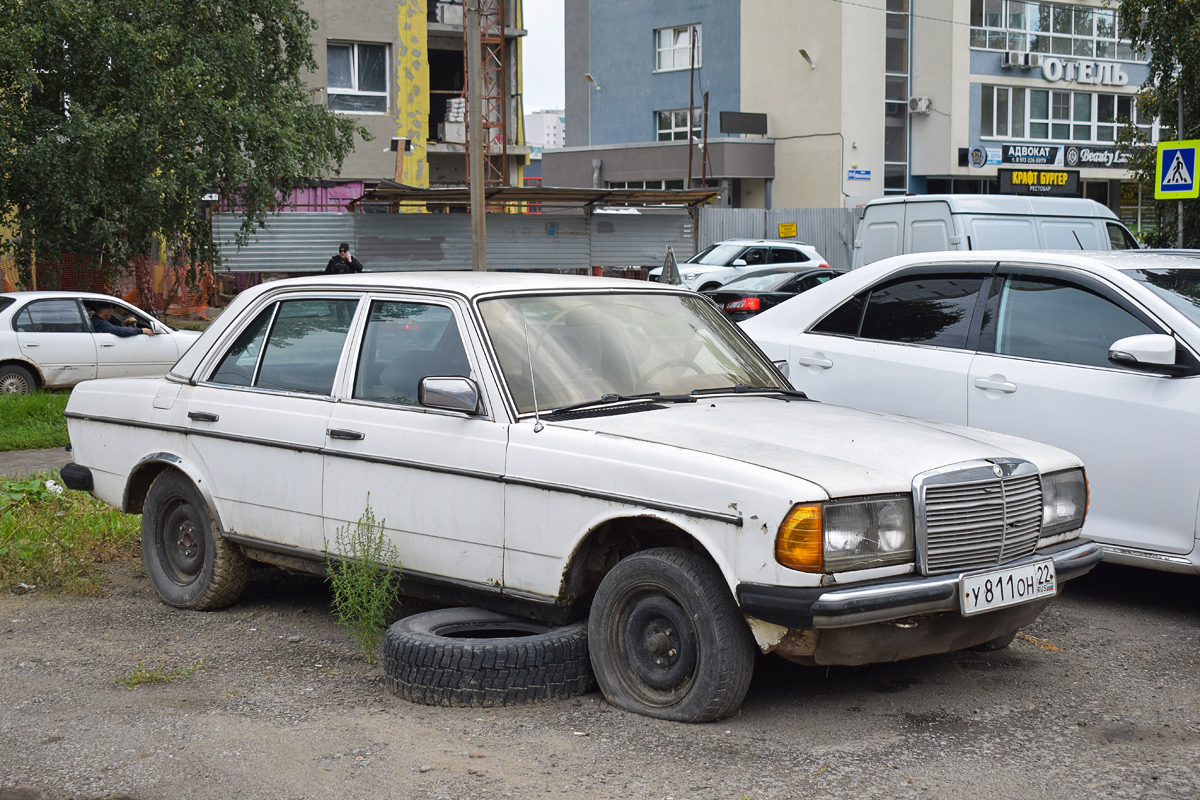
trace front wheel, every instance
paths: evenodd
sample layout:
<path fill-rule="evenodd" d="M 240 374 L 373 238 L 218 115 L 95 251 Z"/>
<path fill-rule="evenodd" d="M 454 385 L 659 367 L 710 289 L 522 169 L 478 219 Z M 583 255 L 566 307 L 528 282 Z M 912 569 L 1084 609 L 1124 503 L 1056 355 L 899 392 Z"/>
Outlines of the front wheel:
<path fill-rule="evenodd" d="M 619 562 L 602 580 L 591 607 L 588 638 L 593 671 L 603 693 L 612 704 L 650 717 L 689 722 L 720 720 L 737 709 L 746 695 L 753 670 L 754 652 L 750 632 L 719 571 L 712 562 L 697 553 L 675 548 L 657 548 L 639 552 Z"/>
<path fill-rule="evenodd" d="M 221 536 L 204 500 L 192 482 L 178 472 L 167 471 L 157 477 L 148 492 L 142 514 L 141 543 L 145 565 L 154 588 L 166 604 L 193 610 L 213 610 L 232 605 L 241 595 L 249 577 L 249 563 L 239 548 Z"/>

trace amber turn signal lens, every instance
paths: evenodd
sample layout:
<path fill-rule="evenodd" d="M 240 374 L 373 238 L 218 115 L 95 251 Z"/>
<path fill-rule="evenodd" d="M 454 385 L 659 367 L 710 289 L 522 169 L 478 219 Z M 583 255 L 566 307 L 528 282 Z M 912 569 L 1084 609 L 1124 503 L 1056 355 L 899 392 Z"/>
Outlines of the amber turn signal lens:
<path fill-rule="evenodd" d="M 820 505 L 796 505 L 791 509 L 778 529 L 775 545 L 775 556 L 778 563 L 788 568 L 809 572 L 823 572 L 822 514 Z"/>

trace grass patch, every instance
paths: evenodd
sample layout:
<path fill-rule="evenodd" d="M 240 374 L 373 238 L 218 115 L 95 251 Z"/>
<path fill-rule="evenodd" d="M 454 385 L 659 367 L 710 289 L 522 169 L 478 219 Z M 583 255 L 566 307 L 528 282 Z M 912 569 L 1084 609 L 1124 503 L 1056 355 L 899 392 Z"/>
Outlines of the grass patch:
<path fill-rule="evenodd" d="M 140 516 L 122 513 L 82 492 L 65 492 L 52 475 L 40 474 L 27 479 L 0 481 L 0 590 L 54 589 L 79 594 L 95 593 L 100 587 L 100 565 L 117 560 L 140 560 L 139 532 Z"/>
<path fill-rule="evenodd" d="M 395 547 L 385 536 L 384 521 L 375 519 L 368 497 L 366 508 L 356 525 L 339 528 L 336 533 L 336 554 L 329 557 L 328 576 L 333 592 L 333 604 L 338 623 L 350 632 L 357 646 L 366 653 L 369 663 L 376 664 L 376 652 L 386 631 L 388 610 L 398 597 L 400 560 Z"/>
<path fill-rule="evenodd" d="M 140 685 L 156 683 L 167 683 L 182 678 L 189 677 L 205 663 L 201 661 L 190 666 L 168 669 L 164 666 L 160 667 L 147 668 L 140 664 L 127 675 L 117 679 L 115 683 L 128 689 L 133 689 Z"/>
<path fill-rule="evenodd" d="M 61 447 L 68 445 L 66 421 L 63 415 L 69 396 L 68 391 L 38 391 L 28 395 L 0 394 L 0 451 Z"/>

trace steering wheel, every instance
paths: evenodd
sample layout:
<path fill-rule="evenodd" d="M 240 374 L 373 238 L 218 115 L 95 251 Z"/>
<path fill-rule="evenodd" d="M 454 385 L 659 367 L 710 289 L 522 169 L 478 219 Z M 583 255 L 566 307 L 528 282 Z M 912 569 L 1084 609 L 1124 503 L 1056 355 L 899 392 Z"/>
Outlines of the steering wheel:
<path fill-rule="evenodd" d="M 705 370 L 692 359 L 684 358 L 673 358 L 662 362 L 651 369 L 645 374 L 641 378 L 638 384 L 638 390 L 645 388 L 652 378 L 664 370 L 673 367 L 685 367 L 691 369 L 697 374 L 704 374 Z"/>

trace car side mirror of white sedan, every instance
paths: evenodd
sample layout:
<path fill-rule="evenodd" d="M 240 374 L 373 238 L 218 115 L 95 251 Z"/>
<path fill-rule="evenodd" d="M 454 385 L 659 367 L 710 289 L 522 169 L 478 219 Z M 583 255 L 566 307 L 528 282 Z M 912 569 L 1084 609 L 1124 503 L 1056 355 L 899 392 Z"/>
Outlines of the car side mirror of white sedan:
<path fill-rule="evenodd" d="M 1172 336 L 1165 334 L 1143 334 L 1123 338 L 1110 345 L 1108 357 L 1109 361 L 1118 366 L 1136 369 L 1153 369 L 1165 366 L 1174 366 L 1176 362 L 1176 342 Z"/>
<path fill-rule="evenodd" d="M 480 398 L 478 386 L 470 378 L 456 377 L 427 376 L 421 379 L 418 389 L 418 404 L 430 408 L 471 413 L 475 413 L 479 410 Z"/>
<path fill-rule="evenodd" d="M 747 266 L 746 260 L 741 258 L 737 258 L 731 262 L 730 266 L 736 267 L 740 267 Z"/>

